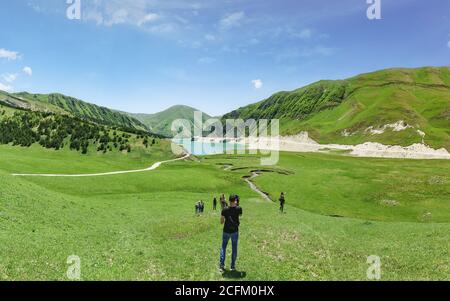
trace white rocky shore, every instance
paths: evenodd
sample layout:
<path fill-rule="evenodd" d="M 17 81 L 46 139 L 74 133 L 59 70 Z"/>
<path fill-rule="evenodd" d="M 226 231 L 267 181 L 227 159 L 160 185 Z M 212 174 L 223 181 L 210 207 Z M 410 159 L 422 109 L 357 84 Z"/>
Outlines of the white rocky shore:
<path fill-rule="evenodd" d="M 363 144 L 357 145 L 324 144 L 320 144 L 310 138 L 308 132 L 303 132 L 295 136 L 290 136 L 266 138 L 247 138 L 229 139 L 219 138 L 196 138 L 196 141 L 208 143 L 211 142 L 217 143 L 225 141 L 232 143 L 245 143 L 250 150 L 276 150 L 290 152 L 326 152 L 336 150 L 347 151 L 349 155 L 361 157 L 392 158 L 419 159 L 450 159 L 450 153 L 444 148 L 436 150 L 424 144 L 415 144 L 405 147 L 399 146 L 385 145 L 378 143 L 368 142 Z"/>
<path fill-rule="evenodd" d="M 262 138 L 253 140 L 248 143 L 249 149 L 259 149 L 276 150 L 292 152 L 321 152 L 333 150 L 341 150 L 348 151 L 350 155 L 362 157 L 396 158 L 419 159 L 450 159 L 450 153 L 444 148 L 436 150 L 424 144 L 415 144 L 405 147 L 394 145 L 385 145 L 378 143 L 368 142 L 363 144 L 357 145 L 324 144 L 320 144 L 310 138 L 306 131 L 295 136 L 271 138 Z"/>

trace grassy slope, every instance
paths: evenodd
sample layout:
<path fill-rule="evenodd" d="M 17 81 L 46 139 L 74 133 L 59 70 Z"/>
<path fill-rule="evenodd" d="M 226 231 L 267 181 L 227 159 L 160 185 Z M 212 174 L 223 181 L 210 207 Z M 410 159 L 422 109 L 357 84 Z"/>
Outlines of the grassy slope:
<path fill-rule="evenodd" d="M 177 105 L 179 106 L 174 106 L 162 112 L 154 114 L 130 114 L 134 117 L 139 120 L 151 129 L 155 133 L 169 137 L 173 136 L 171 129 L 172 122 L 177 119 L 184 119 L 189 120 L 193 125 L 194 117 L 194 112 L 199 110 L 187 106 Z M 203 119 L 204 121 L 212 117 L 205 113 L 203 113 Z"/>
<path fill-rule="evenodd" d="M 277 93 L 265 101 L 242 108 L 225 116 L 225 118 L 232 117 L 250 118 L 281 119 L 282 129 L 282 134 L 295 134 L 301 131 L 309 131 L 312 137 L 323 143 L 356 144 L 369 141 L 407 146 L 413 143 L 419 143 L 423 140 L 417 133 L 418 128 L 426 133 L 425 143 L 437 148 L 444 147 L 450 150 L 450 67 L 436 68 L 404 69 L 390 69 L 362 75 L 342 81 L 322 81 L 294 91 Z M 388 129 L 383 135 L 372 135 L 364 131 L 370 126 L 381 127 L 386 124 L 394 123 L 402 120 L 415 127 L 401 132 L 394 132 Z M 341 134 L 345 130 L 351 132 L 353 136 L 345 137 Z"/>
<path fill-rule="evenodd" d="M 240 178 L 248 173 L 248 169 L 224 172 L 217 163 L 232 163 L 239 166 L 257 165 L 256 157 L 240 157 L 215 157 L 199 162 L 178 162 L 164 166 L 156 172 L 95 178 L 33 178 L 29 179 L 15 178 L 0 170 L 0 241 L 0 279 L 65 279 L 67 256 L 75 254 L 81 257 L 83 279 L 219 280 L 224 278 L 217 272 L 218 249 L 220 245 L 219 215 L 210 211 L 210 199 L 221 192 L 241 194 L 244 210 L 240 246 L 239 269 L 247 273 L 246 280 L 331 279 L 366 279 L 367 255 L 379 255 L 382 260 L 383 279 L 450 279 L 448 252 L 450 223 L 377 222 L 348 218 L 333 218 L 301 210 L 293 191 L 288 194 L 288 215 L 279 215 L 276 204 L 262 201 Z M 300 172 L 314 173 L 318 165 L 339 171 L 348 163 L 351 168 L 362 164 L 363 160 L 352 158 L 338 159 L 334 157 L 309 155 L 297 165 L 292 165 L 293 155 L 282 154 L 280 168 L 290 168 Z M 265 179 L 273 179 L 272 190 L 282 190 L 300 180 L 294 177 L 288 182 L 282 182 L 273 174 L 266 174 L 256 181 L 265 187 Z M 193 204 L 200 199 L 207 201 L 207 213 L 201 217 L 193 217 Z M 319 195 L 328 193 L 328 185 L 317 185 L 314 191 L 305 190 L 299 199 L 302 204 L 305 194 L 313 193 Z M 401 161 L 385 160 L 387 168 L 392 172 L 406 168 Z M 366 209 L 359 202 L 355 214 L 362 210 L 373 211 L 369 203 Z M 36 156 L 26 156 L 30 166 L 35 166 Z M 346 175 L 347 185 L 355 182 L 355 178 Z M 425 207 L 433 204 L 417 199 Z M 310 177 L 320 177 L 321 169 Z M 372 162 L 376 167 L 373 172 L 378 172 L 378 162 Z M 88 158 L 83 164 L 92 165 Z"/>
<path fill-rule="evenodd" d="M 265 173 L 253 181 L 264 191 L 270 194 L 271 199 L 277 201 L 281 191 L 286 192 L 289 205 L 323 215 L 359 218 L 366 220 L 371 220 L 397 222 L 448 222 L 450 218 L 450 177 L 448 172 L 450 165 L 449 160 L 435 161 L 409 160 L 392 160 L 369 158 L 357 158 L 327 154 L 308 154 L 282 153 L 280 163 L 276 166 L 264 169 L 276 171 L 282 171 L 282 173 Z M 235 160 L 219 157 L 213 158 L 213 162 L 221 162 L 235 165 L 234 168 L 242 169 L 249 173 L 253 169 L 258 169 L 258 160 Z"/>
<path fill-rule="evenodd" d="M 1 109 L 5 109 L 4 103 L 10 107 L 17 108 L 15 107 L 37 111 L 48 112 L 52 112 L 62 114 L 69 114 L 66 111 L 58 107 L 48 103 L 44 103 L 36 100 L 28 100 L 18 96 L 0 90 L 0 101 Z"/>
<path fill-rule="evenodd" d="M 170 143 L 164 140 L 158 141 L 156 145 L 146 148 L 131 138 L 132 152 L 128 154 L 126 151 L 120 152 L 116 150 L 105 154 L 96 150 L 97 145 L 91 145 L 86 155 L 80 155 L 80 152 L 69 150 L 68 146 L 61 150 L 46 149 L 37 144 L 33 145 L 29 148 L 6 145 L 0 145 L 0 152 L 1 156 L 0 165 L 0 169 L 12 173 L 54 173 L 65 174 L 96 173 L 147 168 L 156 162 L 172 159 L 175 157 L 170 150 Z M 34 160 L 29 160 L 31 155 Z"/>
<path fill-rule="evenodd" d="M 9 94 L 5 92 L 0 92 L 0 100 L 7 99 L 14 104 L 23 105 L 32 110 L 47 111 L 51 111 L 57 113 L 61 113 L 70 114 L 77 117 L 99 123 L 100 124 L 125 128 L 133 128 L 142 130 L 146 130 L 146 127 L 139 121 L 125 114 L 103 107 L 92 104 L 70 97 L 60 94 L 32 94 L 24 92 L 13 94 Z"/>

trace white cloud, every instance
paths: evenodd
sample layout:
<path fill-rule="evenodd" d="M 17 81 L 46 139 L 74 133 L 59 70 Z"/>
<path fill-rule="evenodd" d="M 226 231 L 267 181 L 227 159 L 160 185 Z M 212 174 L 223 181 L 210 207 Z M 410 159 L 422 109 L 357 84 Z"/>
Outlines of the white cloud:
<path fill-rule="evenodd" d="M 206 40 L 209 41 L 215 41 L 216 39 L 216 37 L 214 35 L 210 34 L 206 34 L 205 37 Z"/>
<path fill-rule="evenodd" d="M 13 92 L 13 87 L 9 85 L 4 85 L 4 84 L 0 82 L 0 90 L 8 92 Z"/>
<path fill-rule="evenodd" d="M 3 48 L 1 48 L 0 51 L 0 58 L 5 58 L 9 60 L 15 60 L 19 58 L 20 58 L 20 56 L 18 52 L 12 51 L 7 50 Z"/>
<path fill-rule="evenodd" d="M 84 13 L 83 18 L 84 16 L 84 20 L 90 21 L 94 21 L 97 25 L 101 25 L 104 24 L 104 20 L 103 15 L 102 13 L 96 10 L 85 10 Z"/>
<path fill-rule="evenodd" d="M 29 76 L 32 76 L 33 72 L 31 68 L 32 67 L 25 66 L 27 67 L 24 67 L 22 71 Z"/>
<path fill-rule="evenodd" d="M 448 48 L 450 48 L 450 39 L 447 44 Z"/>
<path fill-rule="evenodd" d="M 130 18 L 127 9 L 122 8 L 115 11 L 110 14 L 109 18 L 105 23 L 105 25 L 109 26 L 126 23 L 129 19 Z M 140 18 L 139 20 L 133 20 L 136 21 L 137 24 L 138 23 L 140 22 Z"/>
<path fill-rule="evenodd" d="M 167 23 L 163 23 L 165 24 L 159 24 L 146 28 L 147 31 L 152 33 L 159 34 L 163 34 L 170 33 L 176 31 L 177 27 L 175 24 Z"/>
<path fill-rule="evenodd" d="M 5 82 L 9 83 L 13 83 L 17 78 L 17 74 L 13 74 L 7 73 L 8 74 L 3 74 L 2 77 Z"/>
<path fill-rule="evenodd" d="M 255 89 L 261 89 L 263 87 L 263 83 L 261 79 L 254 79 L 256 80 L 252 80 L 251 82 Z"/>
<path fill-rule="evenodd" d="M 168 68 L 161 70 L 161 72 L 164 76 L 176 81 L 189 81 L 191 78 L 188 73 L 184 69 L 180 68 Z"/>
<path fill-rule="evenodd" d="M 198 61 L 199 64 L 211 64 L 215 62 L 216 60 L 214 58 L 208 57 L 202 57 L 204 58 L 199 58 Z"/>
<path fill-rule="evenodd" d="M 201 47 L 202 47 L 202 43 L 198 41 L 196 41 L 192 42 L 192 45 L 191 45 L 193 49 L 197 49 Z"/>
<path fill-rule="evenodd" d="M 233 27 L 238 26 L 240 25 L 245 16 L 245 13 L 241 11 L 240 12 L 236 12 L 231 14 L 226 15 L 225 17 L 221 19 L 219 23 L 221 28 L 229 28 Z"/>
<path fill-rule="evenodd" d="M 141 26 L 147 23 L 150 23 L 158 20 L 159 18 L 160 20 L 160 15 L 153 13 L 149 13 L 143 17 L 143 19 L 138 21 L 138 26 Z"/>
<path fill-rule="evenodd" d="M 293 33 L 293 36 L 299 38 L 304 39 L 308 39 L 312 37 L 312 31 L 309 29 L 304 29 L 299 32 L 295 33 Z"/>
<path fill-rule="evenodd" d="M 254 38 L 253 38 L 249 40 L 248 44 L 251 45 L 256 45 L 260 43 L 260 41 L 258 39 Z"/>
<path fill-rule="evenodd" d="M 319 45 L 311 47 L 307 47 L 300 49 L 286 49 L 276 54 L 275 58 L 277 62 L 288 60 L 293 60 L 301 58 L 308 58 L 314 56 L 331 56 L 338 50 L 335 48 Z"/>
<path fill-rule="evenodd" d="M 157 4 L 153 1 L 143 0 L 95 0 L 97 1 L 88 2 L 83 10 L 83 20 L 94 22 L 98 25 L 110 26 L 119 25 L 128 25 L 140 27 L 148 32 L 155 33 L 168 33 L 176 30 L 178 23 L 186 23 L 186 20 L 170 14 L 166 16 L 155 12 Z"/>

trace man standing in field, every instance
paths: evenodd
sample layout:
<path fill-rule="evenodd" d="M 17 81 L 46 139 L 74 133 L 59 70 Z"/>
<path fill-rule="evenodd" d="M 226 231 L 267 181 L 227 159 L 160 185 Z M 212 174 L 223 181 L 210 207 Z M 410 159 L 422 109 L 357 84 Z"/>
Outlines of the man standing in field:
<path fill-rule="evenodd" d="M 231 271 L 235 271 L 236 267 L 236 262 L 238 253 L 238 249 L 239 229 L 240 223 L 239 219 L 243 212 L 242 208 L 237 205 L 238 197 L 234 195 L 230 197 L 230 202 L 229 206 L 222 211 L 221 222 L 224 226 L 223 232 L 222 247 L 220 254 L 220 269 L 223 273 L 225 270 L 225 266 L 226 252 L 229 240 L 231 239 L 232 243 L 232 250 Z"/>
<path fill-rule="evenodd" d="M 197 202 L 195 205 L 195 213 L 197 216 L 200 212 L 200 202 Z"/>
<path fill-rule="evenodd" d="M 213 210 L 216 211 L 217 207 L 217 199 L 218 198 L 214 197 L 213 204 Z"/>
<path fill-rule="evenodd" d="M 223 193 L 220 198 L 221 208 L 222 210 L 226 208 L 227 207 L 226 198 L 225 200 L 225 196 Z"/>
<path fill-rule="evenodd" d="M 200 202 L 200 213 L 204 213 L 205 205 L 205 204 L 202 199 Z"/>
<path fill-rule="evenodd" d="M 280 204 L 280 212 L 283 213 L 284 213 L 285 200 L 285 196 L 283 192 L 282 192 L 279 200 Z"/>

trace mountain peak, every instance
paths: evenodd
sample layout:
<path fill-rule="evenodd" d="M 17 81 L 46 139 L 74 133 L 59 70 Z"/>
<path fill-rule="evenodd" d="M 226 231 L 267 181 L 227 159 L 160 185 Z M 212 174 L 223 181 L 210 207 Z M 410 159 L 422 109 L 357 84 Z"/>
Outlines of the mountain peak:
<path fill-rule="evenodd" d="M 201 111 L 190 106 L 182 105 L 175 105 L 161 112 L 153 114 L 129 114 L 133 117 L 137 119 L 148 127 L 154 132 L 158 134 L 170 137 L 172 136 L 171 126 L 173 121 L 179 119 L 185 119 L 189 121 L 193 125 L 194 116 L 194 112 Z M 208 114 L 202 112 L 203 114 L 203 120 L 211 118 Z"/>

